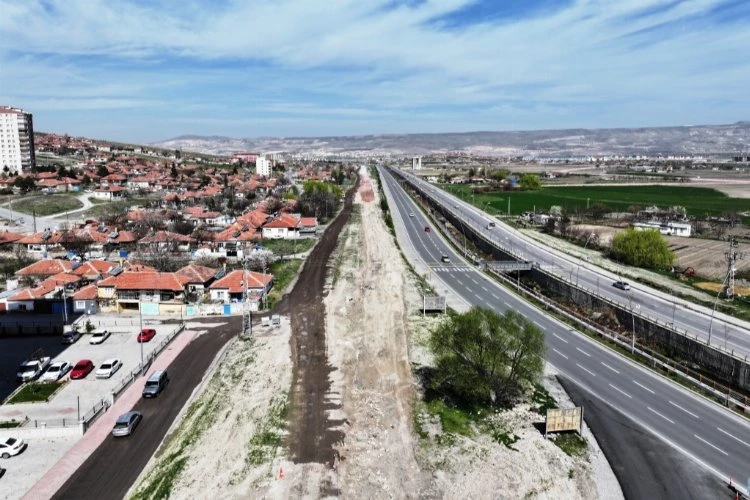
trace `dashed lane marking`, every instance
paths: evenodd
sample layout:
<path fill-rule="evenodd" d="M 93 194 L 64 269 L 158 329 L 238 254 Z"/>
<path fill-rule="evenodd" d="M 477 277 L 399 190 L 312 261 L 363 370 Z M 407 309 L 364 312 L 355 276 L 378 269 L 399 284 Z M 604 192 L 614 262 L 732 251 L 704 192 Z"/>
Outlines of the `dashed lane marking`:
<path fill-rule="evenodd" d="M 553 347 L 553 351 L 557 353 L 557 354 L 561 356 L 565 359 L 567 360 L 568 358 L 569 357 L 562 353 L 558 350 L 554 348 Z"/>
<path fill-rule="evenodd" d="M 716 427 L 718 430 L 733 439 L 748 447 L 750 447 L 750 443 L 740 439 L 726 431 L 721 428 Z"/>
<path fill-rule="evenodd" d="M 576 364 L 577 366 L 588 373 L 593 376 L 596 376 L 596 374 L 592 371 L 577 363 Z"/>
<path fill-rule="evenodd" d="M 694 433 L 694 437 L 702 442 L 718 451 L 728 457 L 728 453 L 697 435 L 695 434 Z"/>
<path fill-rule="evenodd" d="M 601 362 L 601 364 L 610 370 L 617 374 L 620 374 L 620 372 L 614 368 L 603 362 Z"/>
<path fill-rule="evenodd" d="M 568 342 L 568 341 L 557 334 L 555 333 L 553 333 L 553 337 L 554 336 L 558 339 L 567 344 Z"/>
<path fill-rule="evenodd" d="M 577 350 L 583 354 L 588 357 L 591 357 L 591 355 L 585 351 L 577 347 L 576 346 L 576 350 Z"/>
<path fill-rule="evenodd" d="M 647 409 L 674 425 L 676 423 L 675 422 L 657 411 L 650 407 L 647 407 Z"/>
<path fill-rule="evenodd" d="M 699 418 L 699 416 L 686 409 L 670 400 L 669 403 L 674 406 L 686 413 L 694 417 L 695 418 Z"/>
<path fill-rule="evenodd" d="M 612 384 L 608 384 L 609 386 L 627 397 L 631 399 L 632 399 L 632 396 L 616 386 Z"/>
<path fill-rule="evenodd" d="M 651 394 L 655 394 L 655 392 L 649 388 L 645 386 L 634 380 L 633 379 L 633 383 L 637 385 L 643 389 L 651 393 Z"/>

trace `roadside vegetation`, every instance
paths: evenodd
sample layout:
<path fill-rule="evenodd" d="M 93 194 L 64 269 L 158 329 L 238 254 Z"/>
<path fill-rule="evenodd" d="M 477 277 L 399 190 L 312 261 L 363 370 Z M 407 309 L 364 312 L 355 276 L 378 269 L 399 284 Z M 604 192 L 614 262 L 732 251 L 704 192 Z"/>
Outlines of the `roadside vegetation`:
<path fill-rule="evenodd" d="M 32 402 L 48 402 L 52 397 L 60 388 L 64 386 L 65 382 L 57 382 L 47 383 L 31 382 L 24 385 L 19 391 L 12 395 L 9 399 L 5 401 L 5 404 L 16 404 Z"/>
<path fill-rule="evenodd" d="M 613 259 L 633 266 L 650 269 L 663 270 L 669 269 L 674 263 L 675 257 L 664 237 L 656 230 L 636 230 L 631 228 L 617 233 L 614 237 L 609 253 Z"/>

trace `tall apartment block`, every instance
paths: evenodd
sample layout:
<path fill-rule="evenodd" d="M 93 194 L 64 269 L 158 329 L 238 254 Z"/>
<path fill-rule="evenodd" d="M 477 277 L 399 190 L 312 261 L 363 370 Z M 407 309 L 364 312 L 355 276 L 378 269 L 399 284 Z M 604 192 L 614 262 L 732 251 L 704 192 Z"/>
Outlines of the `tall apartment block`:
<path fill-rule="evenodd" d="M 20 109 L 7 106 L 0 106 L 0 173 L 19 173 L 23 170 L 31 170 L 35 165 L 35 155 L 32 114 Z"/>

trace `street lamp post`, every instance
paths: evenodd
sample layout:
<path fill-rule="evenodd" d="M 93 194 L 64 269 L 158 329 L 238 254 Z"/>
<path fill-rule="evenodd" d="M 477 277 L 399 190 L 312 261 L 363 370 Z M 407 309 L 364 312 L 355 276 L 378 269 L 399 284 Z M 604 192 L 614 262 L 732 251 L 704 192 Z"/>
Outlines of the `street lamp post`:
<path fill-rule="evenodd" d="M 142 304 L 140 294 L 139 296 L 138 306 L 139 314 L 139 336 L 143 333 L 143 329 Z M 143 345 L 143 338 L 141 338 L 141 342 L 139 342 L 140 346 L 141 370 L 141 375 L 145 374 L 144 356 Z"/>

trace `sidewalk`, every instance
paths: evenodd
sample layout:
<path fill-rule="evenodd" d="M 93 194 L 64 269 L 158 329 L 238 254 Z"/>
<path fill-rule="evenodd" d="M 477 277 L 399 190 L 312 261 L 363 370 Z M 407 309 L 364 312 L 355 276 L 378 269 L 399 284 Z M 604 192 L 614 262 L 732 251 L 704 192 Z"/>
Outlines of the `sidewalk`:
<path fill-rule="evenodd" d="M 116 420 L 119 415 L 131 409 L 140 398 L 145 377 L 137 378 L 107 412 L 100 416 L 84 436 L 23 496 L 23 500 L 45 500 L 51 498 L 76 471 L 102 442 L 108 438 Z M 176 337 L 170 344 L 154 361 L 148 372 L 167 368 L 193 339 L 197 338 L 198 332 L 185 330 Z"/>

